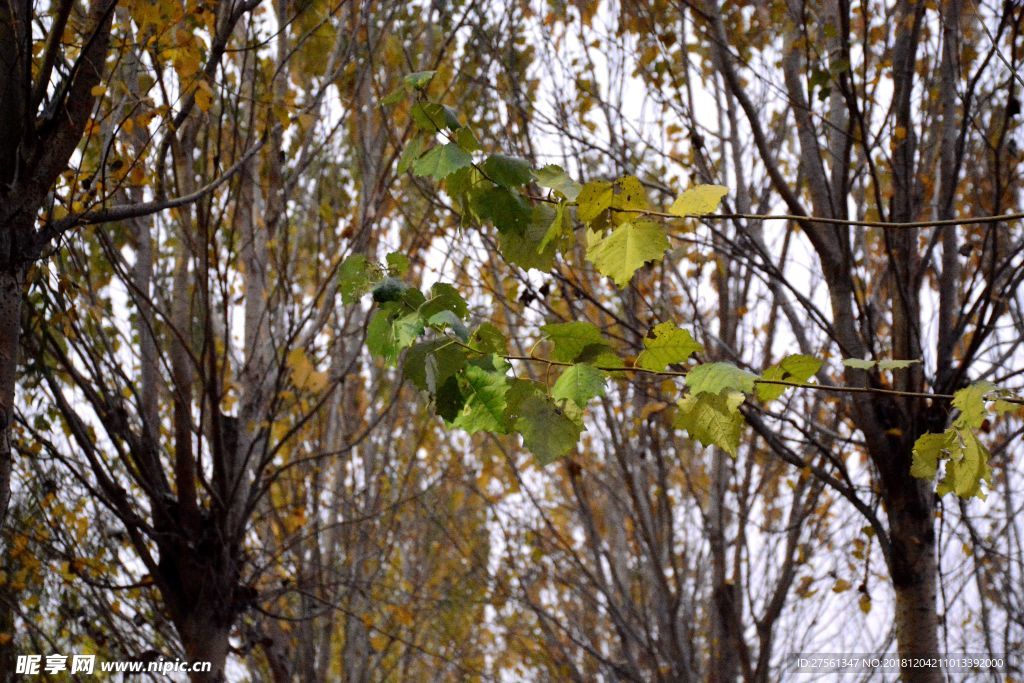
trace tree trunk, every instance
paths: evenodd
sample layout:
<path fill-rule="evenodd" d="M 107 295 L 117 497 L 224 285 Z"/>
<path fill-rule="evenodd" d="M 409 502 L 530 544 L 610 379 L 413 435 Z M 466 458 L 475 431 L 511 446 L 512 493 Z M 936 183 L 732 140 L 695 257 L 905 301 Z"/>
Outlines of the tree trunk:
<path fill-rule="evenodd" d="M 0 640 L 4 641 L 0 643 L 0 683 L 13 683 L 19 678 L 24 677 L 15 675 L 16 645 L 15 636 L 16 622 L 15 609 L 19 596 L 11 587 L 10 581 L 5 581 L 0 587 Z M 0 562 L 0 566 L 7 568 L 5 563 Z"/>
<path fill-rule="evenodd" d="M 929 484 L 912 479 L 908 472 L 899 487 L 889 487 L 888 508 L 892 553 L 890 572 L 896 596 L 895 619 L 897 647 L 901 659 L 938 656 L 942 654 L 938 641 L 939 622 L 936 607 L 936 594 L 937 565 L 934 530 L 934 497 Z M 929 683 L 943 681 L 943 676 L 938 669 L 901 667 L 901 679 L 908 683 Z M 906 468 L 909 473 L 909 459 L 897 459 L 907 462 Z"/>
<path fill-rule="evenodd" d="M 927 550 L 918 560 L 918 573 L 914 580 L 904 583 L 894 583 L 896 594 L 895 625 L 900 659 L 939 656 L 943 654 L 939 648 L 937 635 L 939 624 L 935 606 L 936 596 L 936 565 L 933 546 L 929 544 Z M 938 669 L 901 667 L 902 680 L 908 683 L 942 682 L 943 677 Z"/>
<path fill-rule="evenodd" d="M 172 622 L 175 626 L 189 663 L 211 662 L 210 672 L 189 672 L 192 683 L 220 683 L 225 680 L 225 668 L 231 630 L 237 616 L 250 603 L 253 596 L 238 585 L 237 560 L 219 540 L 223 533 L 205 524 L 200 536 L 180 535 L 159 547 L 160 554 L 158 586 Z M 160 530 L 163 535 L 171 536 L 174 531 Z"/>
<path fill-rule="evenodd" d="M 211 662 L 210 672 L 193 672 L 189 674 L 191 683 L 220 683 L 225 681 L 225 670 L 231 624 L 231 620 L 218 618 L 219 606 L 212 605 L 206 606 L 198 605 L 195 612 L 184 619 L 178 628 L 187 659 L 190 663 L 203 662 Z"/>
<path fill-rule="evenodd" d="M 16 374 L 18 359 L 21 313 L 21 304 L 23 292 L 23 279 L 19 273 L 6 270 L 0 273 L 0 527 L 4 526 L 11 493 L 10 488 L 13 465 L 13 453 L 11 437 L 11 426 L 13 422 Z"/>

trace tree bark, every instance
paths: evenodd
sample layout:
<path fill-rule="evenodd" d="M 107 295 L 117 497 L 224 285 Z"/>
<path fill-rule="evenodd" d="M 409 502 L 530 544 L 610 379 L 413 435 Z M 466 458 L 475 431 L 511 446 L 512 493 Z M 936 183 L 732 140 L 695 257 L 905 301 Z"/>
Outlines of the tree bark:
<path fill-rule="evenodd" d="M 895 623 L 898 652 L 901 659 L 942 655 L 938 641 L 939 620 L 936 609 L 936 594 L 937 563 L 934 528 L 934 498 L 929 483 L 914 479 L 906 472 L 904 481 L 899 483 L 899 491 L 892 485 L 885 499 L 889 502 L 890 539 L 892 550 L 890 565 L 891 580 L 896 594 Z M 901 666 L 902 680 L 911 683 L 929 683 L 942 681 L 943 677 L 939 670 L 932 668 Z M 909 468 L 910 457 L 895 459 Z"/>
<path fill-rule="evenodd" d="M 210 672 L 191 672 L 189 676 L 192 683 L 219 683 L 225 680 L 225 670 L 231 624 L 231 619 L 218 618 L 216 607 L 198 606 L 196 613 L 186 618 L 178 628 L 187 659 L 193 664 L 200 662 L 211 662 Z"/>
<path fill-rule="evenodd" d="M 0 526 L 5 520 L 11 493 L 10 487 L 13 464 L 13 452 L 11 434 L 11 427 L 14 417 L 14 409 L 16 374 L 18 360 L 21 314 L 21 305 L 23 294 L 23 278 L 20 273 L 7 270 L 0 272 Z"/>

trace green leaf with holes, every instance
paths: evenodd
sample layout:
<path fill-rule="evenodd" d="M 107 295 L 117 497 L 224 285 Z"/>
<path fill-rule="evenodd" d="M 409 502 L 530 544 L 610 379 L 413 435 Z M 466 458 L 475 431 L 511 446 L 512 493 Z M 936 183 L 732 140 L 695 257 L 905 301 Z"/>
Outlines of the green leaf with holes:
<path fill-rule="evenodd" d="M 339 289 L 343 302 L 347 305 L 353 304 L 369 291 L 374 281 L 374 271 L 365 255 L 361 254 L 351 254 L 341 265 L 338 272 Z"/>
<path fill-rule="evenodd" d="M 538 392 L 534 392 L 521 399 L 516 407 L 514 427 L 522 436 L 524 446 L 536 456 L 541 465 L 548 465 L 572 450 L 578 441 L 582 430 L 582 424 L 578 411 L 573 404 L 559 404 L 553 399 Z"/>

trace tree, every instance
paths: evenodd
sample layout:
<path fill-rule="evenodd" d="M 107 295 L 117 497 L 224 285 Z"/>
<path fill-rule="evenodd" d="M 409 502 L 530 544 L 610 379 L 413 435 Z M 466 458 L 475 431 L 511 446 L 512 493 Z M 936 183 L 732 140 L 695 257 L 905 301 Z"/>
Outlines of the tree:
<path fill-rule="evenodd" d="M 22 519 L 11 537 L 24 540 L 39 575 L 47 563 L 63 558 L 65 584 L 90 588 L 140 622 L 155 623 L 153 636 L 138 635 L 124 642 L 214 665 L 211 673 L 193 675 L 194 680 L 223 680 L 234 633 L 277 681 L 302 673 L 329 679 L 338 668 L 318 662 L 343 641 L 346 678 L 360 681 L 389 663 L 398 647 L 380 637 L 415 625 L 372 604 L 378 572 L 388 572 L 393 554 L 374 545 L 390 543 L 385 529 L 420 500 L 408 490 L 423 475 L 390 462 L 395 416 L 368 414 L 390 389 L 388 378 L 361 371 L 365 311 L 337 284 L 341 255 L 375 254 L 384 236 L 374 229 L 392 207 L 393 164 L 405 125 L 383 119 L 376 101 L 408 67 L 413 42 L 425 34 L 431 51 L 414 53 L 430 67 L 445 63 L 451 44 L 440 31 L 466 21 L 465 7 L 435 8 L 436 28 L 398 5 L 351 7 L 277 4 L 273 23 L 289 30 L 274 32 L 256 18 L 234 24 L 223 43 L 221 59 L 194 85 L 201 45 L 216 25 L 202 13 L 179 20 L 200 22 L 195 31 L 161 42 L 157 16 L 120 16 L 127 41 L 95 117 L 104 146 L 81 150 L 82 174 L 116 176 L 101 192 L 127 209 L 99 207 L 57 218 L 43 230 L 57 235 L 82 222 L 108 222 L 104 230 L 80 236 L 54 257 L 53 268 L 35 268 L 24 342 L 28 350 L 27 405 L 21 417 L 21 452 L 54 461 L 73 490 L 88 491 L 91 509 L 117 537 L 103 548 L 114 557 L 86 565 L 75 550 L 52 548 Z M 286 619 L 317 625 L 325 603 L 345 611 L 323 628 L 324 649 L 312 661 L 291 660 Z M 173 112 L 176 95 L 191 88 L 195 101 L 161 146 L 147 139 L 161 112 Z M 444 554 L 432 549 L 439 568 L 423 578 L 451 583 Z M 26 581 L 9 584 L 11 609 L 26 597 Z M 77 508 L 46 516 L 58 524 L 86 513 Z M 467 630 L 472 612 L 459 610 L 451 631 Z M 29 627 L 24 613 L 6 623 L 9 644 L 16 623 Z M 148 192 L 191 199 L 145 202 Z M 405 256 L 393 262 L 396 275 L 412 267 Z M 24 505 L 36 504 L 30 475 Z M 113 652 L 129 659 L 146 648 Z M 406 654 L 404 668 L 420 666 Z M 59 598 L 42 590 L 36 600 Z M 369 486 L 347 481 L 358 474 Z"/>
<path fill-rule="evenodd" d="M 1011 652 L 1021 646 L 1019 460 L 1020 255 L 1014 78 L 1021 12 L 1013 6 L 770 4 L 280 3 L 260 7 L 155 3 L 114 7 L 104 69 L 78 142 L 31 227 L 47 258 L 26 266 L 18 397 L 11 434 L 16 468 L 0 583 L 0 671 L 17 651 L 95 651 L 103 657 L 211 659 L 214 680 L 238 667 L 255 680 L 501 679 L 770 681 L 784 676 L 789 650 L 858 651 L 945 652 Z M 37 10 L 36 34 L 56 35 L 61 13 Z M 54 49 L 71 61 L 79 49 L 69 29 Z M 54 73 L 73 84 L 72 64 L 55 57 Z M 47 42 L 38 41 L 32 75 L 46 63 Z"/>
<path fill-rule="evenodd" d="M 615 334 L 586 321 L 544 326 L 540 336 L 554 344 L 546 355 L 514 353 L 489 326 L 463 330 L 458 302 L 383 282 L 374 292 L 381 307 L 371 326 L 370 349 L 393 361 L 409 346 L 404 371 L 413 379 L 423 374 L 437 411 L 449 424 L 469 431 L 516 432 L 543 464 L 572 450 L 585 424 L 579 411 L 603 390 L 607 374 L 685 375 L 688 392 L 678 404 L 676 425 L 700 441 L 736 455 L 744 418 L 777 456 L 810 470 L 844 496 L 871 523 L 895 591 L 896 636 L 902 656 L 940 652 L 936 597 L 935 492 L 933 481 L 940 464 L 945 468 L 937 492 L 974 498 L 991 482 L 988 453 L 976 434 L 987 408 L 1003 414 L 1019 400 L 972 375 L 994 375 L 983 344 L 992 339 L 1002 358 L 1012 358 L 1018 342 L 998 336 L 998 323 L 1009 312 L 1003 304 L 1024 275 L 1017 245 L 1005 232 L 1007 198 L 1016 192 L 1016 172 L 1008 170 L 1001 147 L 976 152 L 994 164 L 996 185 L 966 184 L 982 193 L 966 207 L 986 209 L 963 218 L 954 218 L 967 156 L 974 153 L 973 104 L 981 88 L 1002 89 L 1010 76 L 990 76 L 999 41 L 964 58 L 959 7 L 944 7 L 932 24 L 923 4 L 895 4 L 890 25 L 880 31 L 853 20 L 848 6 L 813 9 L 796 5 L 772 7 L 785 28 L 780 41 L 766 30 L 750 32 L 751 21 L 765 26 L 770 14 L 723 13 L 717 6 L 688 7 L 679 19 L 695 25 L 705 47 L 700 68 L 721 79 L 734 140 L 747 134 L 773 192 L 817 260 L 831 313 L 788 284 L 766 250 L 760 220 L 744 208 L 710 219 L 731 221 L 734 236 L 713 231 L 719 250 L 736 243 L 757 250 L 753 263 L 788 314 L 793 336 L 807 346 L 808 324 L 793 314 L 792 295 L 843 362 L 844 386 L 808 355 L 786 357 L 759 376 L 721 361 L 668 372 L 702 348 L 669 322 L 633 343 L 644 351 L 631 363 L 616 356 Z M 622 288 L 645 262 L 661 260 L 672 232 L 653 221 L 714 213 L 721 192 L 707 185 L 682 194 L 667 212 L 650 207 L 643 184 L 633 177 L 576 185 L 559 167 L 541 167 L 497 154 L 474 159 L 473 137 L 455 114 L 429 102 L 419 102 L 425 150 L 412 163 L 413 173 L 441 180 L 466 222 L 495 225 L 504 257 L 525 268 L 550 269 L 557 251 L 578 260 L 583 242 L 587 261 Z M 789 384 L 803 388 L 815 374 L 828 390 L 850 395 L 843 409 L 874 470 L 873 488 L 886 515 L 878 516 L 829 442 L 817 441 L 825 466 L 804 460 L 766 426 L 764 409 L 745 405 L 745 394 L 770 402 Z M 783 86 L 795 122 L 792 160 L 772 140 L 787 124 L 784 113 L 769 122 L 741 79 L 737 49 L 780 54 Z M 651 81 L 692 83 L 689 73 L 672 74 L 672 63 L 687 65 L 687 58 L 654 60 L 676 41 L 655 10 L 623 20 L 622 27 L 652 39 Z M 893 108 L 881 112 L 871 93 L 887 63 L 875 52 L 892 50 Z M 968 277 L 959 263 L 963 227 L 981 233 L 978 271 Z M 538 363 L 563 375 L 552 385 L 508 375 L 511 363 Z M 723 318 L 718 331 L 719 354 L 733 353 L 728 288 L 719 287 Z M 933 354 L 925 355 L 922 311 L 933 304 L 940 322 Z M 687 111 L 698 176 L 713 168 L 701 146 L 695 111 Z M 929 30 L 943 47 L 939 59 L 918 53 Z M 997 19 L 998 35 L 1021 20 L 1008 5 Z M 933 680 L 937 672 L 906 668 L 908 680 Z M 569 208 L 588 231 L 574 240 Z M 719 636 L 738 644 L 743 637 L 726 623 Z M 918 80 L 929 97 L 916 107 L 911 104 Z M 860 40 L 871 47 L 861 58 L 851 54 L 850 44 Z M 723 595 L 720 608 L 729 623 L 736 605 Z M 892 131 L 891 156 L 882 149 L 882 131 Z M 742 186 L 736 202 L 749 206 L 752 189 Z M 416 342 L 424 329 L 433 329 L 439 340 Z M 1012 117 L 1004 114 L 997 130 L 1002 141 Z M 733 171 L 741 183 L 746 172 L 738 162 Z M 826 35 L 820 47 L 807 36 Z"/>

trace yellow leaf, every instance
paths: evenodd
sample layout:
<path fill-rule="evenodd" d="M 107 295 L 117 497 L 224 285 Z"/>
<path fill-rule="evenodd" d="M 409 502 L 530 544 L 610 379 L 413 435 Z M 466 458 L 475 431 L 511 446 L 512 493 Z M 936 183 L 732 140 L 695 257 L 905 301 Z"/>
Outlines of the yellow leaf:
<path fill-rule="evenodd" d="M 382 634 L 376 634 L 370 638 L 370 643 L 374 650 L 378 652 L 383 651 L 389 645 L 389 638 Z"/>
<path fill-rule="evenodd" d="M 411 626 L 414 622 L 414 616 L 412 612 L 404 607 L 400 606 L 395 609 L 395 618 L 398 623 L 406 627 Z"/>
<path fill-rule="evenodd" d="M 291 372 L 292 380 L 297 388 L 311 391 L 315 393 L 323 390 L 327 383 L 327 377 L 326 373 L 316 371 L 303 349 L 295 348 L 288 353 L 286 362 Z"/>
<path fill-rule="evenodd" d="M 858 602 L 860 610 L 865 614 L 868 614 L 871 610 L 872 605 L 872 601 L 870 597 L 866 593 L 861 595 Z"/>
<path fill-rule="evenodd" d="M 204 113 L 208 111 L 212 105 L 213 97 L 212 91 L 209 84 L 204 80 L 200 80 L 195 93 L 195 101 L 198 108 Z"/>
<path fill-rule="evenodd" d="M 728 193 L 728 188 L 720 185 L 697 185 L 686 190 L 679 196 L 669 209 L 669 213 L 681 217 L 710 214 L 716 210 L 721 200 Z"/>
<path fill-rule="evenodd" d="M 95 86 L 91 89 L 90 94 L 94 97 L 102 97 L 106 92 L 106 86 L 101 84 Z"/>
<path fill-rule="evenodd" d="M 658 413 L 664 410 L 668 407 L 668 403 L 661 401 L 653 401 L 655 402 L 648 403 L 644 405 L 638 418 L 639 421 L 643 422 L 654 413 Z"/>
<path fill-rule="evenodd" d="M 851 584 L 847 581 L 843 579 L 837 579 L 832 588 L 832 591 L 836 593 L 841 593 L 846 591 L 851 588 Z"/>

